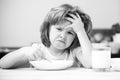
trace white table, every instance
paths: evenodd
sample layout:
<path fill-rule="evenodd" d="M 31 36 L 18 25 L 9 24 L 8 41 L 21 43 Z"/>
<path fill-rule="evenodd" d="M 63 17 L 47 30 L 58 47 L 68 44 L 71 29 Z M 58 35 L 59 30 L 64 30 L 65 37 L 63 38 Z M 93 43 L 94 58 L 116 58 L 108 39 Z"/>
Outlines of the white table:
<path fill-rule="evenodd" d="M 114 72 L 116 71 L 108 72 L 96 72 L 91 69 L 88 69 L 78 68 L 66 70 L 52 71 L 44 71 L 38 70 L 31 68 L 22 68 L 20 69 L 0 69 L 0 80 L 120 80 L 120 72 Z"/>

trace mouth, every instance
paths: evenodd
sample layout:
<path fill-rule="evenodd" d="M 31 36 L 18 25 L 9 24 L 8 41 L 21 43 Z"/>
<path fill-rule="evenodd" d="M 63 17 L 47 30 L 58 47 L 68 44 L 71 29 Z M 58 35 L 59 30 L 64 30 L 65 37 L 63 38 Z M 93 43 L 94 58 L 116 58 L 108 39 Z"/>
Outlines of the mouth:
<path fill-rule="evenodd" d="M 65 44 L 65 41 L 61 40 L 57 40 L 60 42 Z"/>

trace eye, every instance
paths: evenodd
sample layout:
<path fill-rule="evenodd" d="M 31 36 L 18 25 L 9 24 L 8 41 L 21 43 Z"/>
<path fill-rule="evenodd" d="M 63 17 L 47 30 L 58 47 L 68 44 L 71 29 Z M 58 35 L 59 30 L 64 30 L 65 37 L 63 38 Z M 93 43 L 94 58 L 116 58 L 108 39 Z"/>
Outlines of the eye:
<path fill-rule="evenodd" d="M 59 31 L 62 31 L 62 28 L 55 28 Z"/>
<path fill-rule="evenodd" d="M 70 32 L 66 32 L 69 34 L 74 35 L 74 33 L 69 31 Z"/>

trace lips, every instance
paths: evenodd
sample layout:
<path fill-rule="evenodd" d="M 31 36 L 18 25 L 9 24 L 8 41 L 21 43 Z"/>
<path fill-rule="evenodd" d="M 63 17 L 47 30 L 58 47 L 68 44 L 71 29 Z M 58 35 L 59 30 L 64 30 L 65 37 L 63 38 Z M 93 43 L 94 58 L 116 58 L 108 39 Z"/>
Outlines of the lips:
<path fill-rule="evenodd" d="M 57 41 L 61 42 L 65 44 L 65 41 L 61 40 L 59 40 Z"/>

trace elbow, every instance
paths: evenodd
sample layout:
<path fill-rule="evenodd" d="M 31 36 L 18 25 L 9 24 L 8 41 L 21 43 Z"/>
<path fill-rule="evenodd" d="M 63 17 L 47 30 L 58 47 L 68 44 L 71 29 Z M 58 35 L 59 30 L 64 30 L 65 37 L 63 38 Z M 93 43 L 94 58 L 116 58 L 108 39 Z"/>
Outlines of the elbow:
<path fill-rule="evenodd" d="M 91 69 L 93 67 L 91 66 L 85 66 L 86 69 Z"/>
<path fill-rule="evenodd" d="M 92 65 L 91 64 L 88 64 L 84 65 L 84 68 L 89 69 L 93 68 L 92 67 Z"/>
<path fill-rule="evenodd" d="M 83 63 L 84 68 L 89 69 L 93 68 L 92 67 L 92 62 L 90 58 L 88 61 L 87 59 L 87 61 Z"/>

